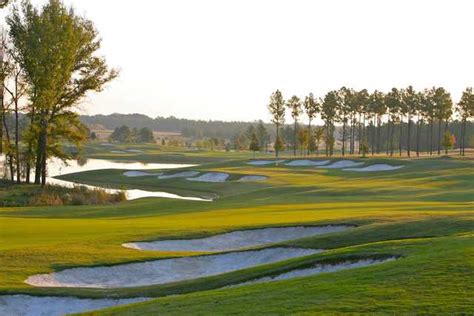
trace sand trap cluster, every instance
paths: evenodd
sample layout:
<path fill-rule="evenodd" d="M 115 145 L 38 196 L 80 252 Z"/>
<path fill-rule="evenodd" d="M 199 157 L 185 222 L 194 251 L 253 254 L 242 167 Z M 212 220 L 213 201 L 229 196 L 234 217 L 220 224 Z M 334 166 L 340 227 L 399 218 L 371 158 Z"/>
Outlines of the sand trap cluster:
<path fill-rule="evenodd" d="M 398 258 L 392 257 L 388 258 L 382 259 L 363 259 L 355 261 L 347 261 L 334 264 L 318 264 L 310 268 L 298 269 L 287 272 L 274 276 L 261 278 L 232 286 L 232 287 L 241 286 L 249 284 L 261 283 L 282 280 L 314 275 L 322 273 L 326 273 L 358 268 L 363 267 L 379 264 L 396 260 Z"/>
<path fill-rule="evenodd" d="M 356 167 L 365 164 L 362 162 L 357 162 L 349 160 L 340 160 L 329 165 L 321 166 L 318 168 L 333 169 L 340 169 Z"/>
<path fill-rule="evenodd" d="M 225 182 L 229 176 L 229 174 L 225 173 L 224 173 L 211 172 L 200 175 L 199 177 L 191 178 L 187 178 L 187 180 L 201 182 Z"/>
<path fill-rule="evenodd" d="M 149 242 L 139 242 L 122 244 L 124 247 L 142 250 L 179 251 L 203 251 L 207 252 L 230 251 L 260 246 L 317 235 L 343 231 L 352 228 L 352 226 L 338 225 L 330 225 L 328 226 L 315 226 L 281 227 L 245 230 L 231 232 L 198 239 L 178 240 L 165 240 Z"/>
<path fill-rule="evenodd" d="M 265 176 L 251 175 L 249 176 L 244 176 L 242 177 L 237 181 L 242 182 L 251 182 L 264 181 L 268 179 L 269 178 Z"/>
<path fill-rule="evenodd" d="M 251 161 L 247 163 L 247 164 L 255 166 L 262 166 L 285 162 L 285 160 L 254 160 L 256 161 Z"/>
<path fill-rule="evenodd" d="M 161 175 L 157 178 L 161 179 L 165 179 L 180 178 L 184 178 L 197 176 L 200 173 L 196 171 L 184 171 L 182 172 L 181 172 L 173 174 L 167 174 Z"/>
<path fill-rule="evenodd" d="M 0 296 L 0 315 L 19 316 L 62 316 L 68 314 L 85 312 L 121 305 L 130 304 L 147 300 L 147 298 L 123 299 L 83 299 L 72 297 L 39 297 L 24 295 L 9 295 L 5 296 Z"/>
<path fill-rule="evenodd" d="M 321 250 L 292 248 L 269 248 L 267 249 L 228 253 L 203 256 L 184 257 L 110 266 L 83 268 L 74 268 L 48 274 L 35 275 L 28 278 L 25 282 L 33 286 L 46 287 L 106 288 L 113 288 L 134 287 L 175 282 L 210 276 L 289 259 L 307 256 L 321 252 Z"/>
<path fill-rule="evenodd" d="M 357 168 L 352 168 L 342 169 L 345 171 L 367 172 L 387 171 L 391 171 L 400 169 L 404 167 L 404 165 L 396 166 L 394 166 L 386 164 L 376 164 L 365 167 Z"/>
<path fill-rule="evenodd" d="M 321 166 L 330 163 L 330 161 L 328 160 L 319 161 L 311 160 L 294 160 L 285 164 L 288 166 Z"/>
<path fill-rule="evenodd" d="M 123 175 L 127 177 L 136 177 L 153 176 L 158 176 L 162 174 L 163 173 L 151 173 L 143 171 L 128 171 L 123 173 Z"/>

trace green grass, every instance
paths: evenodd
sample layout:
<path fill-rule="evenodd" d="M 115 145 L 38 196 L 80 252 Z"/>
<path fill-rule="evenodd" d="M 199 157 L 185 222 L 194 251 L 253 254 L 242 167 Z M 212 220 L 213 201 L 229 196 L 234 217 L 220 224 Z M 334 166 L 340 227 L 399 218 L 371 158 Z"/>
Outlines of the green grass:
<path fill-rule="evenodd" d="M 231 173 L 231 182 L 210 184 L 187 181 L 183 179 L 159 180 L 155 177 L 129 178 L 123 176 L 123 170 L 97 171 L 63 176 L 69 180 L 120 188 L 134 188 L 198 196 L 216 194 L 220 197 L 211 203 L 152 198 L 102 206 L 79 206 L 0 208 L 0 294 L 15 293 L 42 295 L 75 295 L 83 297 L 157 297 L 153 301 L 105 310 L 94 314 L 114 315 L 199 314 L 377 313 L 384 314 L 449 314 L 474 312 L 474 215 L 474 162 L 469 160 L 447 159 L 364 159 L 369 163 L 405 164 L 404 168 L 396 171 L 363 174 L 303 167 L 270 166 L 254 167 L 246 163 L 252 155 L 236 153 L 212 153 L 200 152 L 182 155 L 208 157 L 204 165 L 191 168 L 200 171 L 215 171 Z M 302 224 L 342 224 L 356 224 L 356 228 L 347 231 L 282 243 L 283 246 L 295 246 L 329 250 L 320 254 L 197 280 L 137 288 L 107 289 L 34 288 L 22 282 L 30 275 L 80 266 L 97 266 L 195 254 L 188 252 L 137 251 L 120 247 L 122 242 L 203 236 L 237 229 Z M 245 287 L 220 289 L 224 286 L 317 263 L 386 255 L 400 256 L 399 260 L 375 266 Z M 159 162 L 171 151 L 151 148 L 145 145 L 143 154 L 152 162 Z M 266 175 L 270 180 L 260 183 L 240 183 L 234 180 L 249 174 Z M 98 145 L 89 149 L 91 156 L 103 155 L 103 149 Z"/>

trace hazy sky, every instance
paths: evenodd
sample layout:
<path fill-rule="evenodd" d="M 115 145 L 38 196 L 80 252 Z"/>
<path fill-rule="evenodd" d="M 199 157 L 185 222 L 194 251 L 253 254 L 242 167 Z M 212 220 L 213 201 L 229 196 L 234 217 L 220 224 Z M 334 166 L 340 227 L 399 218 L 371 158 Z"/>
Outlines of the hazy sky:
<path fill-rule="evenodd" d="M 84 104 L 86 113 L 143 113 L 153 117 L 158 115 L 205 119 L 242 120 L 269 119 L 266 107 L 270 93 L 280 88 L 286 97 L 296 94 L 301 97 L 310 92 L 322 97 L 328 90 L 339 88 L 344 85 L 356 88 L 387 90 L 393 86 L 402 87 L 412 84 L 419 89 L 436 85 L 446 86 L 456 100 L 464 88 L 474 84 L 474 1 L 450 0 L 442 1 L 424 0 L 348 0 L 304 1 L 250 0 L 246 1 L 172 0 L 165 1 L 147 0 L 67 0 L 68 5 L 73 3 L 77 11 L 94 21 L 103 39 L 103 53 L 111 65 L 121 69 L 121 76 L 99 95 L 91 95 Z M 46 0 L 33 0 L 39 4 Z"/>

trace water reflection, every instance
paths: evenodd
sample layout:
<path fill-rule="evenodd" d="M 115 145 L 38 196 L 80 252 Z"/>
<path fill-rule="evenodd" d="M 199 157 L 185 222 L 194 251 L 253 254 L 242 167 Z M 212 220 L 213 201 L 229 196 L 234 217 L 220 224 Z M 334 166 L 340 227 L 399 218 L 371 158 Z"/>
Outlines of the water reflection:
<path fill-rule="evenodd" d="M 197 201 L 212 201 L 212 199 L 201 198 L 197 197 L 190 197 L 182 196 L 166 192 L 160 192 L 140 190 L 136 189 L 127 190 L 109 189 L 111 188 L 93 186 L 75 182 L 71 182 L 54 178 L 58 176 L 63 175 L 80 172 L 109 169 L 143 170 L 162 169 L 175 169 L 196 166 L 189 164 L 174 164 L 152 163 L 128 162 L 120 162 L 97 159 L 91 159 L 69 160 L 66 163 L 56 158 L 54 159 L 50 159 L 48 163 L 48 173 L 47 184 L 58 185 L 66 187 L 72 187 L 78 184 L 92 189 L 97 188 L 105 189 L 108 193 L 115 193 L 121 191 L 125 191 L 128 200 L 131 200 L 148 197 L 156 197 Z M 0 163 L 5 160 L 4 156 L 0 156 Z"/>

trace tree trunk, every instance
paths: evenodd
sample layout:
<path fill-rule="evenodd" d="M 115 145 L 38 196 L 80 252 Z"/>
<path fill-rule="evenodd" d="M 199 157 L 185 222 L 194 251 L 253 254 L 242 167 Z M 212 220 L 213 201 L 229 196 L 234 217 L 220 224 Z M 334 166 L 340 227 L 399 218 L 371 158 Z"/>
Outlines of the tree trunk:
<path fill-rule="evenodd" d="M 399 138 L 399 155 L 402 156 L 402 147 L 403 131 L 403 124 L 402 126 L 403 121 L 403 117 L 401 115 L 399 125 L 400 125 L 399 128 L 400 126 L 399 133 L 400 131 Z"/>
<path fill-rule="evenodd" d="M 448 119 L 447 119 L 445 123 L 445 133 L 449 132 L 448 131 L 449 124 Z M 445 146 L 445 155 L 448 155 L 448 150 L 449 150 L 448 146 Z"/>
<path fill-rule="evenodd" d="M 411 122 L 411 114 L 408 114 L 408 122 L 407 139 L 407 154 L 409 158 L 411 155 Z"/>
<path fill-rule="evenodd" d="M 394 152 L 394 141 L 395 127 L 395 123 L 392 119 L 391 123 L 391 127 L 390 144 L 390 156 L 393 156 Z"/>
<path fill-rule="evenodd" d="M 346 138 L 345 140 L 346 136 L 346 119 L 344 115 L 343 120 L 343 125 L 342 142 L 342 156 L 345 156 L 345 146 Z"/>
<path fill-rule="evenodd" d="M 308 128 L 308 134 L 307 151 L 307 155 L 310 156 L 311 152 L 310 145 L 312 142 L 311 122 L 312 122 L 311 118 L 309 119 Z"/>
<path fill-rule="evenodd" d="M 296 156 L 297 144 L 297 122 L 295 119 L 294 124 L 294 142 L 293 146 L 294 156 Z"/>
<path fill-rule="evenodd" d="M 43 182 L 42 178 L 45 173 L 46 172 L 42 170 L 45 165 L 46 157 L 46 149 L 47 143 L 46 145 L 47 135 L 47 121 L 43 116 L 40 123 L 40 131 L 38 139 L 37 152 L 36 158 L 35 179 L 35 184 L 42 184 Z"/>
<path fill-rule="evenodd" d="M 276 124 L 276 136 L 274 148 L 275 149 L 276 159 L 278 160 L 279 153 L 278 150 L 277 146 L 275 146 L 279 140 L 279 124 Z M 278 165 L 278 162 L 277 163 Z"/>
<path fill-rule="evenodd" d="M 439 119 L 438 124 L 438 155 L 442 154 L 441 153 L 441 131 L 442 119 Z"/>
<path fill-rule="evenodd" d="M 434 120 L 433 117 L 430 121 L 430 147 L 429 149 L 430 157 L 433 153 L 433 147 L 434 125 Z"/>
<path fill-rule="evenodd" d="M 421 126 L 422 122 L 419 116 L 418 117 L 417 121 L 416 136 L 416 156 L 419 157 L 420 153 L 420 138 Z"/>
<path fill-rule="evenodd" d="M 15 149 L 16 163 L 17 183 L 21 182 L 20 161 L 19 140 L 19 117 L 18 100 L 15 100 Z"/>

